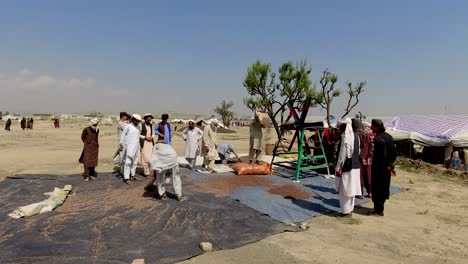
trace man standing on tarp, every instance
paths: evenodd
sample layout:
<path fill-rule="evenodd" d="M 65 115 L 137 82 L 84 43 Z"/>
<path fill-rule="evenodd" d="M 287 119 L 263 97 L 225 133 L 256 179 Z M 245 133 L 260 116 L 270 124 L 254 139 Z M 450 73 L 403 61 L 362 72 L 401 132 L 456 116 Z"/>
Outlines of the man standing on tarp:
<path fill-rule="evenodd" d="M 140 162 L 143 168 L 144 172 L 144 176 L 146 177 L 150 176 L 150 168 L 149 164 L 152 156 L 152 152 L 154 144 L 153 137 L 153 126 L 151 122 L 153 118 L 153 114 L 148 113 L 143 117 L 144 121 L 142 125 L 142 128 L 140 136 L 141 158 Z"/>
<path fill-rule="evenodd" d="M 203 135 L 203 131 L 195 126 L 195 122 L 193 120 L 189 120 L 188 123 L 188 127 L 184 130 L 182 134 L 183 138 L 186 142 L 185 147 L 185 157 L 189 164 L 191 170 L 195 167 L 196 163 L 196 159 L 199 154 L 200 150 L 199 145 L 199 141 L 202 137 Z"/>
<path fill-rule="evenodd" d="M 120 166 L 119 174 L 122 178 L 123 176 L 124 170 L 124 166 L 125 160 L 124 162 L 123 155 L 124 151 L 119 151 L 120 143 L 120 139 L 121 135 L 125 128 L 129 123 L 130 122 L 128 122 L 131 117 L 125 112 L 120 112 L 120 119 L 117 125 L 117 151 L 115 155 L 114 160 L 118 157 L 119 159 L 119 168 Z"/>
<path fill-rule="evenodd" d="M 371 125 L 372 132 L 376 134 L 374 138 L 374 147 L 372 159 L 371 172 L 372 200 L 374 204 L 374 209 L 368 213 L 371 215 L 384 216 L 384 204 L 387 199 L 389 199 L 390 191 L 389 191 L 391 180 L 391 174 L 394 167 L 394 163 L 396 159 L 394 144 L 392 136 L 385 132 L 384 123 L 378 119 L 373 119 Z"/>
<path fill-rule="evenodd" d="M 84 128 L 82 133 L 81 138 L 84 144 L 84 147 L 81 155 L 79 161 L 81 163 L 84 165 L 84 177 L 85 181 L 94 180 L 96 176 L 95 166 L 96 167 L 98 163 L 99 142 L 98 144 L 99 129 L 98 127 L 99 120 L 96 118 L 91 119 L 88 127 Z"/>
<path fill-rule="evenodd" d="M 363 199 L 364 189 L 367 191 L 367 197 L 371 198 L 371 166 L 372 144 L 371 139 L 368 133 L 364 129 L 360 120 L 358 119 L 352 119 L 352 124 L 354 133 L 358 135 L 360 144 L 360 158 L 361 166 L 360 170 L 361 182 L 361 195 L 355 197 L 359 199 Z"/>
<path fill-rule="evenodd" d="M 214 170 L 213 168 L 216 160 L 220 159 L 219 158 L 217 150 L 217 128 L 219 125 L 219 120 L 213 118 L 208 121 L 208 125 L 204 126 L 202 141 L 202 156 L 204 157 L 204 161 L 203 165 L 204 165 L 206 171 L 213 172 Z"/>
<path fill-rule="evenodd" d="M 336 185 L 336 189 L 339 194 L 340 207 L 341 211 L 341 216 L 346 217 L 351 217 L 354 209 L 355 200 L 355 196 L 361 194 L 360 177 L 359 145 L 359 138 L 353 131 L 352 126 L 352 122 L 350 118 L 344 118 L 340 125 L 340 129 L 342 132 L 340 145 L 336 168 L 336 175 L 335 179 Z"/>
<path fill-rule="evenodd" d="M 170 124 L 168 123 L 169 115 L 167 114 L 163 114 L 161 118 L 162 120 L 161 122 L 155 125 L 154 130 L 154 134 L 158 136 L 158 140 L 159 140 L 163 139 L 167 145 L 168 144 L 171 145 L 171 141 L 173 136 L 173 133 Z"/>
<path fill-rule="evenodd" d="M 125 163 L 124 170 L 124 183 L 129 184 L 131 180 L 136 180 L 136 170 L 139 159 L 140 153 L 140 134 L 141 128 L 140 124 L 142 120 L 141 116 L 137 114 L 133 114 L 131 120 L 131 124 L 127 125 L 121 135 L 120 139 L 120 143 L 119 150 L 122 151 L 125 149 L 124 156 Z"/>

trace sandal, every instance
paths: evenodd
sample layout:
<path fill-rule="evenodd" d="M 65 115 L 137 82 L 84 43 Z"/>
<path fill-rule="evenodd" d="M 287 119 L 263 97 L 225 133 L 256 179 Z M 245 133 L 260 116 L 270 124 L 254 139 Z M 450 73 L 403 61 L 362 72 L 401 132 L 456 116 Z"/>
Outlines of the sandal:
<path fill-rule="evenodd" d="M 123 182 L 128 185 L 132 184 L 130 183 L 132 182 L 128 179 L 124 179 Z"/>

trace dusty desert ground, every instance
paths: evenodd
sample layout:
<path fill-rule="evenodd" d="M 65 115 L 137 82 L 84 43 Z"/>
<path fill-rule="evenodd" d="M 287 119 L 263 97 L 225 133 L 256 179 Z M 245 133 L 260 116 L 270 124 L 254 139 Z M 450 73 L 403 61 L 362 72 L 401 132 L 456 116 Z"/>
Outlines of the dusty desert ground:
<path fill-rule="evenodd" d="M 344 221 L 331 216 L 316 217 L 308 221 L 310 229 L 304 232 L 294 233 L 283 233 L 237 249 L 213 252 L 189 260 L 183 263 L 467 263 L 468 255 L 468 183 L 460 177 L 443 175 L 439 172 L 433 173 L 413 173 L 397 170 L 397 176 L 393 178 L 393 184 L 405 188 L 405 192 L 392 196 L 386 207 L 386 215 L 382 218 L 364 216 L 365 209 L 357 209 L 353 221 Z M 83 121 L 62 121 L 62 129 L 54 129 L 52 123 L 36 121 L 33 131 L 20 131 L 19 126 L 15 121 L 11 132 L 4 131 L 2 126 L 0 134 L 0 179 L 15 174 L 53 174 L 58 176 L 81 173 L 83 168 L 77 161 L 83 147 L 80 138 L 81 130 L 87 123 Z M 112 171 L 115 165 L 112 158 L 117 143 L 115 126 L 101 126 L 100 139 L 100 162 L 97 171 Z M 248 148 L 247 129 L 242 127 L 237 135 L 219 135 L 219 142 L 230 142 L 236 146 L 239 152 L 246 152 Z M 178 153 L 183 154 L 183 140 L 177 135 L 173 143 Z M 373 204 L 367 203 L 363 207 L 370 208 Z"/>

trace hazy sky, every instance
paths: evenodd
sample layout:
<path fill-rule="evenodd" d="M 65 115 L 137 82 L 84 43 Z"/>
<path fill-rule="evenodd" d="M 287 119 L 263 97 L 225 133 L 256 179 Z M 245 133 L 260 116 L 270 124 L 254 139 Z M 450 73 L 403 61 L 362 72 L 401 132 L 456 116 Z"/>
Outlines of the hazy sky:
<path fill-rule="evenodd" d="M 345 81 L 366 80 L 368 85 L 358 109 L 369 115 L 391 115 L 405 113 L 432 114 L 446 114 L 468 114 L 468 1 L 395 0 L 391 1 L 310 1 L 218 1 L 102 1 L 18 1 L 0 1 L 0 110 L 19 112 L 131 111 L 152 112 L 170 111 L 208 113 L 223 99 L 234 100 L 238 113 L 248 113 L 242 102 L 247 93 L 242 85 L 247 67 L 258 59 L 272 64 L 275 71 L 283 61 L 306 58 L 312 67 L 312 77 L 315 82 L 325 67 L 336 73 L 343 88 Z M 337 101 L 333 113 L 342 113 L 343 103 Z"/>

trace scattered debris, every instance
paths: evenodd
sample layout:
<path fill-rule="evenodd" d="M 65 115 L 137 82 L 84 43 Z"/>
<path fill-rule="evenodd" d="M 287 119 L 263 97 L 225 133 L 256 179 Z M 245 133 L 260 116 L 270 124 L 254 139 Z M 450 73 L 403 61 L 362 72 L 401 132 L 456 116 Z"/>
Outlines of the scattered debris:
<path fill-rule="evenodd" d="M 429 211 L 428 209 L 427 210 L 420 212 L 415 213 L 418 215 L 427 215 Z"/>
<path fill-rule="evenodd" d="M 411 179 L 409 180 L 410 184 L 414 184 L 414 181 Z"/>
<path fill-rule="evenodd" d="M 300 229 L 304 230 L 308 230 L 309 229 L 309 225 L 306 223 L 301 223 L 300 225 Z"/>
<path fill-rule="evenodd" d="M 145 264 L 145 260 L 143 259 L 137 259 L 133 260 L 132 264 Z"/>

